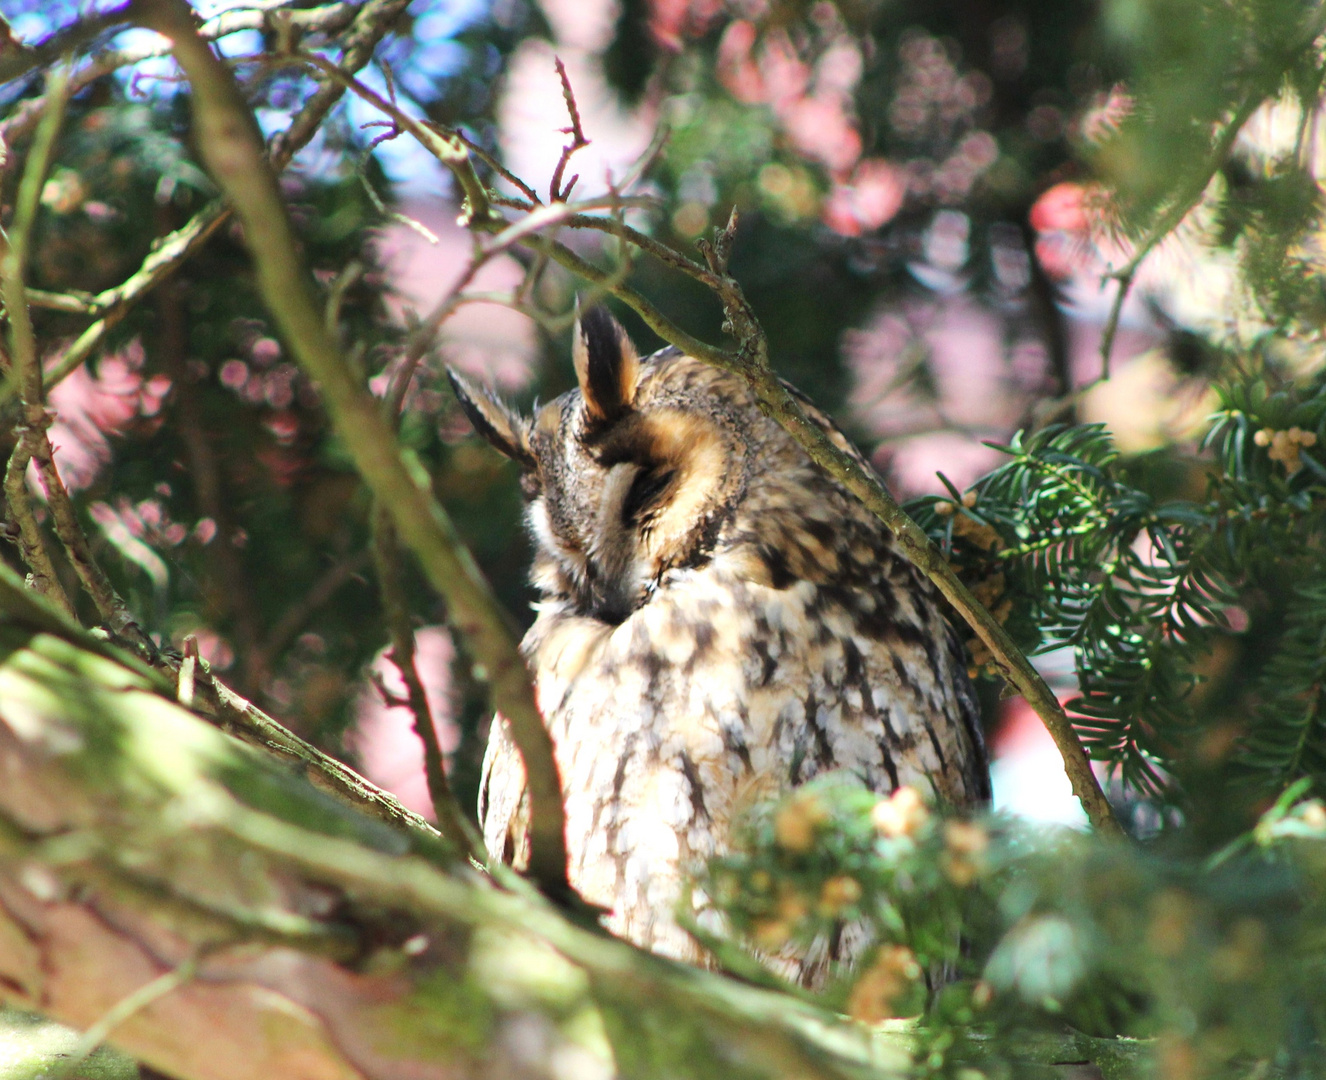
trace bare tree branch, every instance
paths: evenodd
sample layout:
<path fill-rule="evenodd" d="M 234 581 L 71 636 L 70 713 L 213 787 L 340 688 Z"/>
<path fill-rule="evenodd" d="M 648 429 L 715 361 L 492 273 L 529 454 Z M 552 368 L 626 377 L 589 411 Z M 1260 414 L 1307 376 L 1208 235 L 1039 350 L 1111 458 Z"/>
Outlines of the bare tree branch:
<path fill-rule="evenodd" d="M 528 773 L 533 813 L 531 875 L 551 896 L 572 897 L 566 874 L 565 830 L 558 770 L 513 634 L 475 563 L 456 535 L 454 527 L 429 491 L 427 473 L 401 451 L 375 400 L 353 379 L 329 334 L 313 299 L 310 282 L 299 259 L 289 221 L 253 119 L 229 71 L 197 35 L 189 9 L 179 0 L 144 0 L 135 10 L 141 23 L 174 41 L 175 57 L 190 79 L 199 142 L 204 158 L 241 218 L 264 298 L 300 364 L 319 383 L 327 408 L 366 482 L 391 513 L 400 536 L 419 559 L 428 579 L 446 600 L 452 622 L 487 669 L 493 701 L 510 722 Z"/>
<path fill-rule="evenodd" d="M 25 280 L 32 233 L 41 193 L 67 102 L 68 70 L 63 64 L 50 72 L 45 97 L 49 105 L 38 131 L 20 182 L 10 233 L 0 230 L 0 289 L 9 326 L 10 381 L 22 390 L 23 416 L 16 428 L 18 438 L 5 472 L 4 487 L 9 513 L 19 530 L 20 555 L 31 571 L 33 589 L 52 598 L 68 612 L 74 610 L 61 585 L 46 548 L 31 504 L 26 481 L 27 466 L 43 445 L 49 457 L 49 444 L 45 431 L 51 420 L 45 409 L 41 367 L 27 301 Z"/>
<path fill-rule="evenodd" d="M 483 845 L 458 804 L 447 780 L 444 760 L 432 714 L 416 665 L 414 628 L 407 599 L 400 581 L 399 562 L 400 553 L 390 515 L 381 505 L 376 505 L 373 518 L 373 556 L 391 643 L 387 657 L 396 667 L 406 688 L 406 698 L 400 703 L 410 710 L 414 730 L 423 748 L 425 777 L 439 830 L 468 857 L 478 860 L 483 859 Z"/>
<path fill-rule="evenodd" d="M 20 556 L 29 570 L 29 582 L 34 591 L 49 598 L 63 610 L 73 615 L 73 605 L 64 590 L 45 546 L 40 527 L 32 508 L 26 480 L 27 467 L 32 458 L 30 440 L 25 429 L 26 425 L 17 427 L 18 441 L 7 464 L 3 485 L 8 515 L 16 528 Z M 47 419 L 44 412 L 35 419 L 43 424 Z"/>

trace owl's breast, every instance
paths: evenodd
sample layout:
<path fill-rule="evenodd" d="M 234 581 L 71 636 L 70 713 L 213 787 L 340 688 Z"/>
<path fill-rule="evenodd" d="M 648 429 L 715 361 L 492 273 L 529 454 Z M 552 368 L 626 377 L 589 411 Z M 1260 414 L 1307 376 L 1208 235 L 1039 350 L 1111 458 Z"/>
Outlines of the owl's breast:
<path fill-rule="evenodd" d="M 678 575 L 647 604 L 616 626 L 553 609 L 543 611 L 524 643 L 561 768 L 568 815 L 568 836 L 579 879 L 592 897 L 618 897 L 651 876 L 644 864 L 688 864 L 725 848 L 734 817 L 752 802 L 831 770 L 848 770 L 873 790 L 887 791 L 903 783 L 924 785 L 959 803 L 972 800 L 966 786 L 972 755 L 950 684 L 964 675 L 926 639 L 864 627 L 850 600 L 805 580 L 777 589 L 711 567 Z"/>

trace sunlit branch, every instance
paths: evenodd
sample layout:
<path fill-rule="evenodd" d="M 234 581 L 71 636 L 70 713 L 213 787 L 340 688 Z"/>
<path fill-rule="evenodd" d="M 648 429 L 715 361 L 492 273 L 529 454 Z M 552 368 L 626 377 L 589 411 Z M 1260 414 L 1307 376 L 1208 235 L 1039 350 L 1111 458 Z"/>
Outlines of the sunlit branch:
<path fill-rule="evenodd" d="M 51 419 L 45 409 L 41 366 L 27 302 L 25 277 L 39 200 L 67 103 L 68 67 L 62 64 L 50 72 L 45 96 L 48 106 L 27 159 L 19 186 L 12 223 L 8 235 L 0 229 L 0 289 L 9 326 L 10 381 L 22 391 L 22 417 L 16 427 L 17 441 L 5 471 L 4 488 L 8 512 L 18 530 L 20 554 L 31 572 L 33 589 L 52 598 L 66 611 L 74 611 L 44 545 L 25 479 L 30 460 L 51 454 L 46 432 Z"/>
<path fill-rule="evenodd" d="M 551 202 L 566 202 L 579 177 L 578 173 L 563 185 L 562 180 L 565 170 L 572 156 L 590 144 L 590 140 L 585 137 L 577 103 L 564 65 L 560 58 L 555 58 L 555 67 L 561 84 L 563 96 L 572 125 L 562 131 L 572 136 L 572 140 L 563 149 L 552 175 L 549 192 Z"/>
<path fill-rule="evenodd" d="M 189 78 L 198 140 L 205 160 L 242 220 L 262 293 L 276 323 L 303 368 L 319 384 L 327 409 L 366 483 L 390 513 L 401 538 L 417 556 L 428 579 L 447 601 L 450 619 L 488 673 L 493 702 L 509 722 L 526 767 L 532 806 L 530 873 L 549 894 L 569 898 L 561 788 L 550 739 L 537 710 L 529 680 L 510 629 L 487 584 L 444 511 L 431 496 L 427 475 L 417 461 L 402 452 L 376 401 L 356 382 L 327 332 L 312 291 L 271 166 L 264 157 L 256 125 L 231 74 L 194 31 L 190 10 L 179 0 L 144 0 L 138 10 L 143 24 L 167 35 L 175 44 L 175 57 Z"/>
<path fill-rule="evenodd" d="M 29 570 L 29 583 L 34 591 L 48 597 L 72 616 L 73 606 L 62 586 L 46 548 L 39 524 L 33 511 L 25 473 L 32 458 L 29 439 L 21 426 L 17 431 L 19 438 L 7 464 L 3 484 L 7 514 L 17 532 L 19 555 Z"/>
<path fill-rule="evenodd" d="M 462 191 L 466 207 L 466 224 L 475 227 L 489 227 L 491 222 L 500 220 L 490 207 L 490 194 L 474 170 L 468 148 L 456 133 L 425 123 L 410 116 L 392 102 L 317 54 L 301 53 L 291 59 L 312 66 L 340 86 L 349 90 L 391 118 L 400 129 L 409 133 L 451 171 Z"/>

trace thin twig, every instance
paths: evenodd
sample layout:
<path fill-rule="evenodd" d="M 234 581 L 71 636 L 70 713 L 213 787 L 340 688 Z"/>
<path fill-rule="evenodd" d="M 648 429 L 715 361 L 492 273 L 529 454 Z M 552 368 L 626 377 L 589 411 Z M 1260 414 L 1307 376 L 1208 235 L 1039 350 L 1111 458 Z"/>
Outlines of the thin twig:
<path fill-rule="evenodd" d="M 552 259 L 573 273 L 607 291 L 633 309 L 654 332 L 689 355 L 725 369 L 733 370 L 737 360 L 735 355 L 707 343 L 683 330 L 669 319 L 649 300 L 624 283 L 612 284 L 614 273 L 600 268 L 561 243 L 550 242 L 545 246 Z"/>
<path fill-rule="evenodd" d="M 99 313 L 96 298 L 92 294 L 56 293 L 38 289 L 28 288 L 27 293 L 28 306 L 74 314 L 89 315 Z"/>
<path fill-rule="evenodd" d="M 645 150 L 629 168 L 618 184 L 622 192 L 628 191 L 645 176 L 661 156 L 670 139 L 671 133 L 665 122 L 660 122 L 656 127 L 650 142 Z"/>
<path fill-rule="evenodd" d="M 496 302 L 522 310 L 528 309 L 524 301 L 529 275 L 513 297 L 497 299 L 490 294 L 468 294 L 464 292 L 487 262 L 516 245 L 526 243 L 531 236 L 545 229 L 576 220 L 596 221 L 582 212 L 609 203 L 611 199 L 594 199 L 579 203 L 542 206 L 500 232 L 486 245 L 476 240 L 476 250 L 458 279 L 421 322 L 412 329 L 386 397 L 388 415 L 393 417 L 399 414 L 414 373 L 423 357 L 433 345 L 442 326 L 461 305 L 474 302 Z M 546 262 L 547 255 L 541 252 L 537 258 Z"/>
<path fill-rule="evenodd" d="M 339 329 L 340 315 L 346 292 L 364 276 L 365 266 L 357 260 L 352 260 L 343 267 L 329 287 L 324 315 L 324 319 L 328 333 L 334 339 L 339 337 Z"/>
<path fill-rule="evenodd" d="M 296 602 L 287 606 L 280 618 L 267 635 L 259 649 L 265 667 L 291 643 L 313 613 L 328 603 L 341 588 L 368 568 L 370 557 L 368 550 L 360 550 L 332 564 L 300 597 Z"/>
<path fill-rule="evenodd" d="M 379 502 L 375 502 L 372 514 L 371 554 L 379 584 L 383 610 L 391 640 L 387 658 L 395 665 L 406 688 L 406 697 L 399 701 L 388 700 L 389 705 L 398 704 L 410 710 L 414 730 L 422 745 L 426 781 L 435 816 L 441 831 L 465 857 L 477 860 L 482 852 L 482 843 L 470 826 L 454 797 L 447 780 L 444 761 L 433 718 L 415 662 L 415 639 L 408 601 L 400 579 L 400 552 L 390 514 Z M 387 417 L 394 430 L 398 423 L 400 409 L 413 374 L 413 366 L 407 363 L 398 367 L 386 393 Z M 329 300 L 325 321 L 329 335 L 334 339 L 338 336 L 337 307 Z M 338 276 L 338 281 L 349 278 L 354 263 Z"/>
<path fill-rule="evenodd" d="M 580 175 L 575 175 L 562 188 L 561 183 L 564 172 L 572 156 L 580 150 L 590 145 L 590 141 L 585 137 L 577 104 L 565 67 L 561 59 L 557 56 L 554 63 L 561 83 L 564 100 L 571 120 L 571 127 L 562 129 L 563 133 L 572 135 L 572 141 L 564 147 L 554 171 L 550 185 L 550 202 L 566 202 Z"/>
<path fill-rule="evenodd" d="M 512 300 L 515 305 L 523 306 L 527 304 L 547 269 L 550 259 L 546 252 L 541 251 L 536 254 L 523 275 L 521 284 L 513 295 Z"/>
<path fill-rule="evenodd" d="M 482 146 L 469 138 L 462 131 L 451 132 L 480 160 L 524 194 L 529 201 L 529 205 L 515 207 L 526 210 L 532 209 L 541 204 L 540 198 L 532 187 L 516 176 Z M 432 121 L 423 121 L 427 125 L 442 134 L 447 131 Z"/>
<path fill-rule="evenodd" d="M 377 403 L 351 376 L 318 311 L 271 165 L 264 158 L 258 127 L 229 70 L 196 34 L 190 9 L 180 0 L 143 0 L 138 9 L 142 24 L 174 41 L 174 55 L 189 79 L 198 144 L 204 159 L 244 224 L 244 236 L 252 254 L 260 289 L 277 325 L 304 370 L 319 383 L 327 410 L 368 486 L 390 512 L 401 539 L 416 554 L 430 582 L 446 600 L 453 625 L 467 640 L 488 672 L 493 702 L 508 720 L 525 763 L 532 805 L 530 874 L 548 894 L 573 899 L 566 875 L 565 821 L 560 780 L 550 738 L 539 715 L 530 683 L 506 618 L 447 515 L 432 497 L 427 475 L 413 458 L 405 458 Z M 441 143 L 438 136 L 404 117 L 430 143 Z M 491 212 L 471 202 L 472 219 Z M 443 149 L 467 154 L 459 141 Z M 339 69 L 331 69 L 338 81 L 347 78 Z"/>
<path fill-rule="evenodd" d="M 396 667 L 406 688 L 406 696 L 402 704 L 410 710 L 414 730 L 422 745 L 427 788 L 440 831 L 467 857 L 480 859 L 484 847 L 458 805 L 447 779 L 444 760 L 433 717 L 415 662 L 415 639 L 408 601 L 400 577 L 400 553 L 390 515 L 383 506 L 374 507 L 372 549 L 391 645 L 386 656 Z"/>
<path fill-rule="evenodd" d="M 41 368 L 26 296 L 25 274 L 39 200 L 67 103 L 68 67 L 62 64 L 50 73 L 46 92 L 47 108 L 32 145 L 21 177 L 10 233 L 0 230 L 0 290 L 9 324 L 10 381 L 22 390 L 22 419 L 16 428 L 18 438 L 6 469 L 4 487 L 9 514 L 18 528 L 20 553 L 31 574 L 31 585 L 36 591 L 51 597 L 70 614 L 74 608 L 62 587 L 44 543 L 32 506 L 26 480 L 27 467 L 42 444 L 49 448 L 45 433 L 51 419 L 45 410 Z"/>
<path fill-rule="evenodd" d="M 367 172 L 367 165 L 377 147 L 383 143 L 394 139 L 403 134 L 398 127 L 388 124 L 389 130 L 378 135 L 370 141 L 358 157 L 355 170 L 362 188 L 377 212 L 387 219 L 403 225 L 415 232 L 433 246 L 439 243 L 439 237 L 419 221 L 414 218 L 388 207 L 376 190 Z M 372 122 L 376 124 L 387 122 Z"/>
<path fill-rule="evenodd" d="M 462 852 L 473 860 L 480 861 L 484 850 L 482 839 L 476 833 L 457 802 L 447 779 L 445 764 L 430 706 L 417 670 L 415 638 L 409 603 L 400 576 L 401 553 L 389 511 L 378 500 L 373 507 L 371 549 L 380 590 L 382 606 L 391 641 L 387 657 L 396 667 L 406 687 L 406 698 L 399 703 L 410 710 L 414 730 L 422 745 L 426 781 L 435 817 L 443 834 L 452 840 Z M 394 431 L 399 429 L 401 411 L 418 357 L 410 364 L 408 355 L 393 376 L 385 395 L 386 418 Z M 480 264 L 477 257 L 471 264 L 471 272 Z"/>
<path fill-rule="evenodd" d="M 491 209 L 489 193 L 475 172 L 468 148 L 456 134 L 437 125 L 428 125 L 408 115 L 396 105 L 319 55 L 305 52 L 292 55 L 291 61 L 310 65 L 392 118 L 401 129 L 408 132 L 451 170 L 461 188 L 465 204 L 464 225 L 487 226 L 496 215 Z"/>
<path fill-rule="evenodd" d="M 392 26 L 405 12 L 412 0 L 367 0 L 359 10 L 350 29 L 341 41 L 342 53 L 339 63 L 332 69 L 337 76 L 356 73 L 371 60 L 378 45 Z M 332 108 L 343 96 L 344 88 L 336 77 L 324 77 L 286 130 L 273 140 L 270 153 L 271 168 L 278 173 L 284 170 L 297 152 L 312 138 Z"/>

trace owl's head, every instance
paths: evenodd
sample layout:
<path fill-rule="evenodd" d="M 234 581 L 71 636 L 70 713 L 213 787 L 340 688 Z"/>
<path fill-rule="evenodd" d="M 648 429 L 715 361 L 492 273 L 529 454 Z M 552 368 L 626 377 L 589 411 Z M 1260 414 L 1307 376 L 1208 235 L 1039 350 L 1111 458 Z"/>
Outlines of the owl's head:
<path fill-rule="evenodd" d="M 747 481 L 748 461 L 745 410 L 734 409 L 721 384 L 732 378 L 670 348 L 642 360 L 622 327 L 600 306 L 583 311 L 577 321 L 573 352 L 578 387 L 526 417 L 456 373 L 448 372 L 458 399 L 477 432 L 521 466 L 531 528 L 537 548 L 533 582 L 546 595 L 567 600 L 578 613 L 616 624 L 645 604 L 668 572 L 706 562 Z"/>

